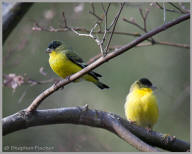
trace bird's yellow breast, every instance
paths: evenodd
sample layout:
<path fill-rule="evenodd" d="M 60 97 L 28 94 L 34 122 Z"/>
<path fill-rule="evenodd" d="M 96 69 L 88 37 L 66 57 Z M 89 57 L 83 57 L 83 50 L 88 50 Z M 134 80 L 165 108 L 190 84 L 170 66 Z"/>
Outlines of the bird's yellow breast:
<path fill-rule="evenodd" d="M 60 52 L 58 53 L 54 51 L 53 51 L 49 54 L 50 58 L 49 56 L 49 62 L 50 66 L 55 73 L 61 77 L 64 78 L 81 70 L 81 68 L 77 65 L 76 65 L 68 59 L 64 53 Z"/>
<path fill-rule="evenodd" d="M 57 52 L 53 51 L 49 54 L 50 58 L 49 56 L 49 62 L 50 66 L 55 73 L 59 76 L 63 78 L 67 78 L 66 77 L 71 75 L 83 69 L 78 65 L 74 63 L 70 60 L 69 60 L 64 52 Z M 89 81 L 94 82 L 98 81 L 97 80 L 91 76 L 87 74 L 82 77 L 82 78 Z M 80 81 L 78 80 L 77 80 L 75 81 Z"/>
<path fill-rule="evenodd" d="M 136 122 L 136 124 L 140 126 L 152 128 L 155 123 L 157 122 L 158 118 L 158 107 L 156 98 L 150 88 L 143 88 L 139 89 L 136 89 L 130 92 L 127 97 L 126 99 L 125 106 L 125 114 L 128 120 Z"/>

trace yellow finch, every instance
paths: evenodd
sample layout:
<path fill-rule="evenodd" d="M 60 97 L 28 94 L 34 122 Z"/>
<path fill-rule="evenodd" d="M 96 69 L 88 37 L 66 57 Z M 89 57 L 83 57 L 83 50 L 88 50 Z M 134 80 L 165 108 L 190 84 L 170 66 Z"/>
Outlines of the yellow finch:
<path fill-rule="evenodd" d="M 84 62 L 75 52 L 70 49 L 66 48 L 65 44 L 63 42 L 59 41 L 52 41 L 48 46 L 47 50 L 46 50 L 49 55 L 49 62 L 50 66 L 55 73 L 59 76 L 63 78 L 69 77 L 71 75 L 81 70 L 87 66 Z M 101 89 L 108 88 L 109 88 L 108 86 L 100 82 L 98 78 L 102 76 L 101 75 L 93 71 L 88 72 L 88 73 L 81 77 L 83 79 L 93 83 Z M 77 79 L 76 81 L 78 81 Z"/>
<path fill-rule="evenodd" d="M 148 79 L 144 78 L 141 79 L 136 81 L 132 84 L 129 92 L 127 96 L 126 101 L 124 106 L 126 118 L 130 121 L 135 123 L 140 126 L 147 128 L 152 129 L 153 125 L 157 122 L 159 113 L 158 112 L 158 106 L 156 98 L 153 92 L 154 89 L 156 89 Z"/>

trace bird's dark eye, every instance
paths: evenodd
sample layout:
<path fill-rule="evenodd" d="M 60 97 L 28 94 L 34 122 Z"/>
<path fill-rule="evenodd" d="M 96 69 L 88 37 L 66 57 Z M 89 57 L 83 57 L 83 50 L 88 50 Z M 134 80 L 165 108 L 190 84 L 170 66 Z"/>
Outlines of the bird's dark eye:
<path fill-rule="evenodd" d="M 140 83 L 149 87 L 153 86 L 152 85 L 152 83 L 148 80 L 149 79 L 143 78 L 139 80 Z"/>
<path fill-rule="evenodd" d="M 53 49 L 55 49 L 62 44 L 60 41 L 51 41 L 53 42 L 49 43 L 48 48 Z"/>

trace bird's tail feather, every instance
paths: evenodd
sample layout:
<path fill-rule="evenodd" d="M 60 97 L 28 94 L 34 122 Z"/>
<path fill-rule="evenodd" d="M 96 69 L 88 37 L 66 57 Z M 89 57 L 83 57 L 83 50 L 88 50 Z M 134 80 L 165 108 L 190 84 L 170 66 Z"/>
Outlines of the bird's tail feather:
<path fill-rule="evenodd" d="M 93 76 L 94 78 L 101 77 L 103 76 L 95 72 L 91 71 L 92 72 L 87 73 Z"/>
<path fill-rule="evenodd" d="M 98 77 L 102 77 L 102 75 L 98 73 L 94 72 L 93 73 Z"/>
<path fill-rule="evenodd" d="M 98 81 L 99 82 L 93 82 L 101 89 L 109 88 L 110 87 L 106 85 Z"/>

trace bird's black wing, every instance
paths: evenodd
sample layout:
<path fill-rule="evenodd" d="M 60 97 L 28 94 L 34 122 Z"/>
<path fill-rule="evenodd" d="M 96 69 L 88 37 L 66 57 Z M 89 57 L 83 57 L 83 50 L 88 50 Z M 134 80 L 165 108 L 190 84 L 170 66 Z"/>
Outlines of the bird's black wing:
<path fill-rule="evenodd" d="M 65 51 L 65 53 L 68 59 L 72 61 L 74 63 L 78 65 L 82 68 L 85 68 L 87 65 L 88 67 L 88 65 L 84 63 L 83 59 L 78 56 L 75 52 L 69 49 Z M 91 71 L 87 74 L 89 74 L 96 78 L 97 80 L 97 77 L 103 77 L 101 75 L 93 71 Z"/>
<path fill-rule="evenodd" d="M 65 52 L 67 57 L 68 58 L 72 61 L 77 64 L 78 63 L 84 63 L 83 59 L 78 56 L 75 52 L 69 49 L 68 48 Z"/>

